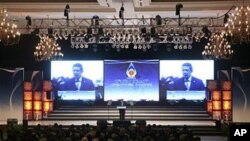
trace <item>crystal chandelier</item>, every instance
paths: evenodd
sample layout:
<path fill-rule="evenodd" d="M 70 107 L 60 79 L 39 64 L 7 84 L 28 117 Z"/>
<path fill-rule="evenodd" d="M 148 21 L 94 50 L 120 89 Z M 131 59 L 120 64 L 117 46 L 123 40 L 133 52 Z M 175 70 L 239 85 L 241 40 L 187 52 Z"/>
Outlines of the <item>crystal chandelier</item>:
<path fill-rule="evenodd" d="M 221 32 L 223 33 L 213 33 L 209 40 L 209 41 L 205 47 L 204 52 L 203 50 L 202 54 L 205 60 L 206 59 L 229 59 L 231 58 L 233 54 L 233 50 L 231 49 L 231 45 L 229 43 L 225 38 L 225 32 Z"/>
<path fill-rule="evenodd" d="M 8 18 L 8 14 L 6 9 L 2 9 L 0 12 L 0 42 L 1 42 L 6 46 L 15 45 L 13 44 L 18 44 L 19 42 L 20 33 L 17 29 L 17 24 L 16 26 L 15 20 L 11 20 Z"/>
<path fill-rule="evenodd" d="M 233 43 L 246 43 L 250 42 L 250 7 L 245 5 L 243 0 L 243 5 L 239 7 L 236 7 L 235 11 L 228 20 L 229 21 L 225 24 L 226 36 L 228 36 L 230 41 Z"/>
<path fill-rule="evenodd" d="M 63 53 L 61 52 L 61 48 L 58 44 L 54 38 L 51 38 L 47 35 L 44 36 L 40 38 L 40 44 L 39 42 L 37 46 L 36 47 L 36 51 L 35 49 L 34 56 L 36 61 L 55 60 L 59 59 L 63 57 Z"/>

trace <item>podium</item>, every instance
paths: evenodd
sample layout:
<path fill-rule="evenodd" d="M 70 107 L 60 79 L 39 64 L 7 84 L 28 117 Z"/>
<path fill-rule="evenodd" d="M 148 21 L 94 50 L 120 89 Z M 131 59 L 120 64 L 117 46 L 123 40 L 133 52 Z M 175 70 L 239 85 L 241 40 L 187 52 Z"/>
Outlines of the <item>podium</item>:
<path fill-rule="evenodd" d="M 125 114 L 126 106 L 117 106 L 118 111 L 119 109 L 119 114 L 120 120 L 125 120 Z"/>

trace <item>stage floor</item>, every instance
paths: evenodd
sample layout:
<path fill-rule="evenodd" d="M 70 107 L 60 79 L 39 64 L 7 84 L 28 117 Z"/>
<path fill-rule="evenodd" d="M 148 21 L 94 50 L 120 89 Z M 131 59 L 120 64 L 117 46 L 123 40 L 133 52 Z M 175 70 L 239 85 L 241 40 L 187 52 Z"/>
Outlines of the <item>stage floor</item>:
<path fill-rule="evenodd" d="M 194 126 L 215 126 L 215 122 L 211 121 L 177 121 L 173 120 L 169 121 L 162 121 L 150 120 L 146 120 L 147 125 L 153 125 L 153 124 L 157 125 L 168 126 L 166 125 L 179 126 L 183 125 Z M 78 125 L 87 124 L 95 126 L 97 125 L 97 120 L 42 120 L 38 121 L 28 121 L 28 125 L 30 126 L 34 126 L 38 124 L 43 125 L 52 125 L 55 123 L 67 126 L 68 125 L 73 125 L 71 124 Z M 0 125 L 5 125 L 8 123 L 5 121 L 0 121 Z M 110 124 L 113 124 L 113 122 L 112 120 L 108 120 L 109 125 Z M 133 124 L 137 121 L 134 120 L 131 120 L 132 125 Z M 22 121 L 18 121 L 18 124 L 22 124 Z"/>

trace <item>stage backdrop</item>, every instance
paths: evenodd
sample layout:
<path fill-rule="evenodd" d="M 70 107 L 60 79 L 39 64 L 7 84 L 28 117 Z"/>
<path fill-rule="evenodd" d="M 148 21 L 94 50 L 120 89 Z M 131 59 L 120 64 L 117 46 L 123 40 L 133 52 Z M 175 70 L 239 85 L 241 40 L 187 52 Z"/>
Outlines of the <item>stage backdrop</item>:
<path fill-rule="evenodd" d="M 42 91 L 42 88 L 43 84 L 42 86 L 43 80 L 43 72 L 41 71 L 25 71 L 24 74 L 25 74 L 24 77 L 24 81 L 29 82 L 33 83 L 32 84 L 32 91 Z"/>
<path fill-rule="evenodd" d="M 104 62 L 104 73 L 105 85 L 104 89 L 105 93 L 104 100 L 116 100 L 123 99 L 126 101 L 130 100 L 137 101 L 143 100 L 150 101 L 159 101 L 159 61 L 157 60 L 107 60 L 105 61 Z"/>
<path fill-rule="evenodd" d="M 1 122 L 5 122 L 10 118 L 14 118 L 18 119 L 19 123 L 23 120 L 23 87 L 22 87 L 24 76 L 24 70 L 23 68 L 9 69 L 4 68 L 0 68 L 0 120 Z"/>
<path fill-rule="evenodd" d="M 233 121 L 236 122 L 250 122 L 250 103 L 249 105 L 250 99 L 250 68 L 245 68 L 233 67 L 232 70 L 233 89 Z"/>

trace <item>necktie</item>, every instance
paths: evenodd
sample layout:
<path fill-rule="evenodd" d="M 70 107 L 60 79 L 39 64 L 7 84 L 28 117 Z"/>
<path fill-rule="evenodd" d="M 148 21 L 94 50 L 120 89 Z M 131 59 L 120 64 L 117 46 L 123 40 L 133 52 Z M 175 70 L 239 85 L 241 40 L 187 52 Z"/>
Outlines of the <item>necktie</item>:
<path fill-rule="evenodd" d="M 186 80 L 185 81 L 185 85 L 187 90 L 189 90 L 190 86 L 190 83 L 188 79 Z"/>
<path fill-rule="evenodd" d="M 81 83 L 78 78 L 75 83 L 77 90 L 80 90 Z"/>
<path fill-rule="evenodd" d="M 77 91 L 78 90 L 80 90 L 80 82 L 76 82 Z"/>

